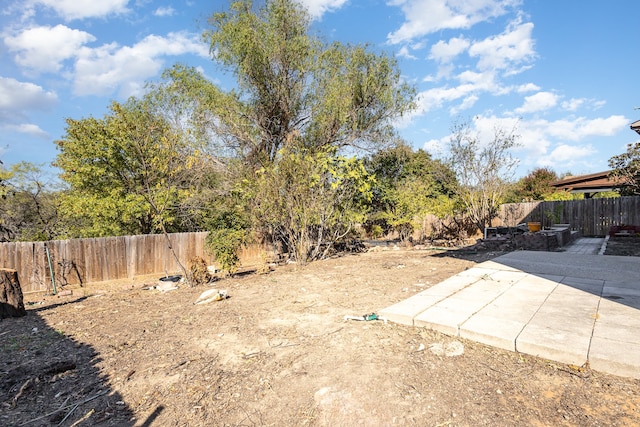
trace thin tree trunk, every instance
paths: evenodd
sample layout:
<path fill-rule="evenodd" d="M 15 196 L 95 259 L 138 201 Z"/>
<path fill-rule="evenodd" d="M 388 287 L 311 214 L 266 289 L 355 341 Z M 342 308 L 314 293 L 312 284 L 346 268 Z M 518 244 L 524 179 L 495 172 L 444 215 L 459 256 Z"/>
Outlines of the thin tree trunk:
<path fill-rule="evenodd" d="M 184 277 L 187 284 L 191 287 L 193 286 L 192 280 L 189 274 L 186 269 L 177 256 L 174 249 L 169 236 L 168 232 L 167 232 L 163 221 L 160 221 L 161 228 L 164 235 L 167 241 L 167 245 L 174 259 L 182 272 Z"/>

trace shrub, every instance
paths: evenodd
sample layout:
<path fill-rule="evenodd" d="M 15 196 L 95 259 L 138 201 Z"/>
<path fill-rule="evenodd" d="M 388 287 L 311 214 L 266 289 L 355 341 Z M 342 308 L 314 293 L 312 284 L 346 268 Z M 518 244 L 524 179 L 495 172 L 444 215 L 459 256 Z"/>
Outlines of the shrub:
<path fill-rule="evenodd" d="M 191 259 L 190 264 L 191 285 L 196 286 L 208 283 L 211 279 L 210 275 L 207 268 L 207 264 L 203 258 L 197 256 Z"/>
<path fill-rule="evenodd" d="M 238 256 L 238 251 L 246 240 L 246 231 L 243 229 L 224 228 L 210 231 L 205 241 L 205 245 L 208 251 L 213 255 L 220 266 L 220 269 L 232 274 L 237 271 L 240 264 L 240 260 Z"/>

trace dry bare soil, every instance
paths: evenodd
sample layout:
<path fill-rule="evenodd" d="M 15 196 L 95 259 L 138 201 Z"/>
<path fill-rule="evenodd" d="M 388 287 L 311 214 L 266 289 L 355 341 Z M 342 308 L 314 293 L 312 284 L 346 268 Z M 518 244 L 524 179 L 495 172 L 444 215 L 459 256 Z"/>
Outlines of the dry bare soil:
<path fill-rule="evenodd" d="M 206 287 L 184 288 L 164 293 L 139 288 L 145 281 L 111 283 L 77 289 L 68 297 L 28 297 L 28 316 L 0 321 L 0 425 L 131 426 L 420 426 L 631 426 L 640 424 L 640 382 L 494 348 L 422 329 L 375 321 L 344 320 L 344 315 L 363 315 L 380 310 L 498 253 L 448 252 L 429 250 L 383 250 L 343 256 L 304 266 L 286 265 L 266 275 L 254 274 L 216 281 L 212 286 L 227 290 L 231 298 L 205 305 L 193 304 Z"/>

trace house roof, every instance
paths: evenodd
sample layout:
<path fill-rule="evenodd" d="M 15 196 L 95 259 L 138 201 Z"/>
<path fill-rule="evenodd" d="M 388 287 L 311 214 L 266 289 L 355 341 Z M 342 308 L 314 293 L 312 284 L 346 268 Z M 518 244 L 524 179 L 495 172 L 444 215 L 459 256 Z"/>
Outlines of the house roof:
<path fill-rule="evenodd" d="M 611 191 L 620 186 L 622 181 L 619 179 L 613 179 L 609 177 L 611 170 L 591 174 L 576 176 L 568 176 L 560 180 L 549 183 L 553 187 L 574 193 L 589 193 Z M 638 124 L 640 127 L 640 120 Z"/>

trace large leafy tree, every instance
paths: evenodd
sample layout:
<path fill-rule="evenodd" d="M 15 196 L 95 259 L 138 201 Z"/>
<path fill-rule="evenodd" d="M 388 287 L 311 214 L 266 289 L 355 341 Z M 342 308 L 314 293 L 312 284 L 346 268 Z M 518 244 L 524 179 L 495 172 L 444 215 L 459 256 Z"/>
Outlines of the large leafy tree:
<path fill-rule="evenodd" d="M 403 142 L 391 147 L 380 151 L 373 155 L 367 163 L 367 167 L 376 178 L 372 208 L 367 225 L 370 229 L 380 227 L 382 232 L 395 231 L 403 240 L 409 237 L 416 228 L 423 228 L 423 218 L 428 214 L 439 215 L 453 214 L 453 210 L 445 213 L 441 208 L 445 205 L 441 202 L 454 194 L 456 179 L 453 171 L 440 161 L 434 159 L 424 150 L 415 151 Z M 427 230 L 421 230 L 424 236 Z"/>
<path fill-rule="evenodd" d="M 297 2 L 290 0 L 271 0 L 255 12 L 251 1 L 238 1 L 233 3 L 228 11 L 214 14 L 210 20 L 211 30 L 203 34 L 210 47 L 215 62 L 224 70 L 233 74 L 237 80 L 237 89 L 227 92 L 206 89 L 207 111 L 213 119 L 207 123 L 215 128 L 215 133 L 229 145 L 235 148 L 242 158 L 257 169 L 276 161 L 280 148 L 300 144 L 309 149 L 325 150 L 329 147 L 365 147 L 378 146 L 389 141 L 393 133 L 393 120 L 412 106 L 414 89 L 401 81 L 395 60 L 390 55 L 373 53 L 365 46 L 353 46 L 336 43 L 328 45 L 310 34 L 310 18 L 305 9 Z"/>
<path fill-rule="evenodd" d="M 472 131 L 468 122 L 454 124 L 449 146 L 450 154 L 448 163 L 455 172 L 459 185 L 455 192 L 464 206 L 464 212 L 473 222 L 481 233 L 486 226 L 491 226 L 491 220 L 498 215 L 499 207 L 509 187 L 518 161 L 511 154 L 510 150 L 518 145 L 518 136 L 514 129 L 508 130 L 498 127 L 494 128 L 493 139 L 482 141 L 479 135 Z"/>
<path fill-rule="evenodd" d="M 115 102 L 110 106 L 110 113 L 100 120 L 92 117 L 78 120 L 67 119 L 66 137 L 56 142 L 60 151 L 55 164 L 63 170 L 61 178 L 68 183 L 69 189 L 63 196 L 61 210 L 64 215 L 76 219 L 77 228 L 74 234 L 82 236 L 101 236 L 131 234 L 144 234 L 172 230 L 176 221 L 177 207 L 188 195 L 189 190 L 185 185 L 189 170 L 196 160 L 182 139 L 160 115 L 156 114 L 147 100 L 130 99 L 127 103 L 122 104 Z"/>
<path fill-rule="evenodd" d="M 336 182 L 348 182 L 347 176 L 362 167 L 353 155 L 362 149 L 377 149 L 394 140 L 394 120 L 413 107 L 414 89 L 402 82 L 395 60 L 387 54 L 372 52 L 368 46 L 352 46 L 339 43 L 326 44 L 310 34 L 310 16 L 299 3 L 291 0 L 269 0 L 257 9 L 251 1 L 235 1 L 227 11 L 214 14 L 210 19 L 211 29 L 203 34 L 215 63 L 224 71 L 233 75 L 238 82 L 234 89 L 226 91 L 216 86 L 195 69 L 178 65 L 167 71 L 161 86 L 180 100 L 188 121 L 190 136 L 210 143 L 209 149 L 223 163 L 230 166 L 230 176 L 244 193 L 254 227 L 261 228 L 290 249 L 299 261 L 318 258 L 325 252 L 317 249 L 331 247 L 357 217 L 353 206 L 365 207 L 349 198 L 366 199 L 364 187 L 356 185 L 361 191 L 355 193 L 350 185 L 336 186 Z M 293 211 L 287 208 L 293 202 L 300 205 Z M 272 199 L 258 197 L 268 193 Z"/>
<path fill-rule="evenodd" d="M 609 165 L 612 169 L 611 176 L 618 179 L 622 184 L 618 190 L 621 195 L 640 195 L 640 142 L 628 144 L 626 152 L 612 157 L 609 161 Z"/>
<path fill-rule="evenodd" d="M 552 200 L 571 199 L 571 195 L 551 186 L 550 183 L 560 179 L 557 173 L 548 167 L 540 167 L 533 170 L 513 184 L 505 196 L 505 202 L 516 203 L 527 201 Z"/>

